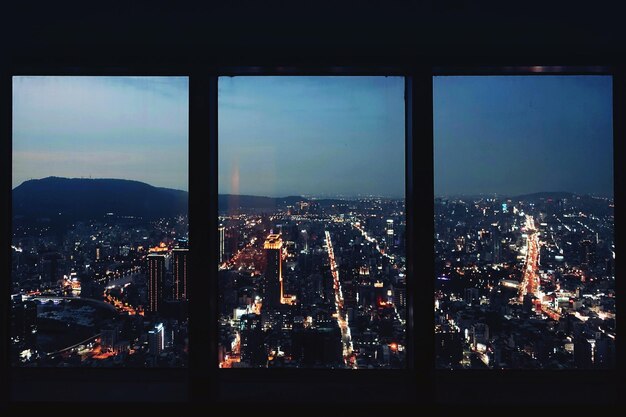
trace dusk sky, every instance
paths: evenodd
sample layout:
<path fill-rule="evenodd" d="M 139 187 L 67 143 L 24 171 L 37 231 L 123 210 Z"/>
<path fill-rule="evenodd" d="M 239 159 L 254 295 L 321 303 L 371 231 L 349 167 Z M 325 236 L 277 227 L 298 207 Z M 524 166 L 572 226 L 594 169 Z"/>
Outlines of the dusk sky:
<path fill-rule="evenodd" d="M 588 193 L 606 196 L 613 196 L 612 80 L 610 76 L 443 76 L 434 78 L 434 111 L 435 195 L 480 194 L 497 194 L 511 195 L 547 191 L 564 191 L 582 194 Z"/>
<path fill-rule="evenodd" d="M 188 77 L 93 77 L 57 76 L 35 77 L 13 77 L 13 188 L 26 180 L 52 176 L 132 179 L 156 186 L 188 190 Z"/>
<path fill-rule="evenodd" d="M 404 81 L 402 77 L 241 76 L 219 78 L 219 193 L 273 196 L 299 195 L 318 196 L 342 195 L 350 197 L 367 194 L 391 197 L 403 197 L 405 169 Z"/>

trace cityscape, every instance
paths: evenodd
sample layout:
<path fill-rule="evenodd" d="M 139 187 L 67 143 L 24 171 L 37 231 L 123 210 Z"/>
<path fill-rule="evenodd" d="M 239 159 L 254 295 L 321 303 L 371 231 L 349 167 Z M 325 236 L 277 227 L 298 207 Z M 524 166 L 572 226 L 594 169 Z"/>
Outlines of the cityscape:
<path fill-rule="evenodd" d="M 611 369 L 616 363 L 616 330 L 614 208 L 612 174 L 611 79 L 602 76 L 558 77 L 435 77 L 434 87 L 435 119 L 435 292 L 434 303 L 435 315 L 436 367 L 440 369 Z"/>
<path fill-rule="evenodd" d="M 189 250 L 187 180 L 187 79 L 183 77 L 13 77 L 13 159 L 10 347 L 11 365 L 19 367 L 186 367 L 188 362 L 188 318 Z"/>
<path fill-rule="evenodd" d="M 404 83 L 401 77 L 231 77 L 219 79 L 219 263 L 218 267 L 219 305 L 218 367 L 225 368 L 401 369 L 406 367 L 407 276 L 406 271 L 406 219 L 404 191 Z"/>
<path fill-rule="evenodd" d="M 165 367 L 186 366 L 188 345 L 187 335 L 188 227 L 186 216 L 150 220 L 132 216 L 121 216 L 111 212 L 101 218 L 76 222 L 61 229 L 49 221 L 25 222 L 15 218 L 13 228 L 12 258 L 11 339 L 13 364 L 22 366 Z"/>
<path fill-rule="evenodd" d="M 404 201 L 370 197 L 356 200 L 299 199 L 270 211 L 253 208 L 220 215 L 220 258 L 219 273 L 220 303 L 219 366 L 223 368 L 244 367 L 313 367 L 358 369 L 369 368 L 405 368 L 407 296 L 406 291 L 405 215 Z"/>
<path fill-rule="evenodd" d="M 400 77 L 244 77 L 219 78 L 218 245 L 218 310 L 217 367 L 228 368 L 404 369 L 407 365 L 407 286 L 414 277 L 408 276 L 406 244 L 404 79 Z M 611 78 L 606 76 L 492 77 L 434 77 L 434 303 L 435 365 L 440 369 L 611 369 L 616 363 L 616 313 Z M 14 77 L 10 354 L 13 367 L 187 367 L 188 361 L 189 248 L 187 173 L 188 142 L 187 81 L 184 77 Z"/>

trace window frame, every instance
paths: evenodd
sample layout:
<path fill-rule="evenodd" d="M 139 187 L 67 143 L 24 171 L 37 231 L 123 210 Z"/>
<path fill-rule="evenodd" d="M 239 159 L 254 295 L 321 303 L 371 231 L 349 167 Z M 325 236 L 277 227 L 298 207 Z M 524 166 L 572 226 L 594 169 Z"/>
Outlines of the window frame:
<path fill-rule="evenodd" d="M 83 395 L 86 402 L 93 403 L 108 401 L 107 397 L 96 391 L 113 387 L 107 396 L 117 402 L 130 400 L 119 397 L 130 390 L 138 390 L 137 402 L 153 403 L 172 404 L 188 401 L 190 396 L 188 391 L 190 367 L 182 368 L 35 368 L 12 366 L 10 359 L 10 308 L 11 280 L 9 279 L 3 288 L 0 305 L 3 313 L 2 334 L 6 341 L 2 346 L 2 366 L 5 372 L 7 389 L 3 402 L 19 406 L 57 402 L 61 392 L 71 390 Z M 2 139 L 2 160 L 4 171 L 3 188 L 8 195 L 6 199 L 6 233 L 2 233 L 0 243 L 5 245 L 6 250 L 1 251 L 0 265 L 10 274 L 11 266 L 12 194 L 12 146 L 13 142 L 12 123 L 13 77 L 26 76 L 100 76 L 107 77 L 120 76 L 156 76 L 189 77 L 187 69 L 171 67 L 151 68 L 112 67 L 83 65 L 73 66 L 48 64 L 22 65 L 14 64 L 2 71 L 2 83 L 6 88 L 7 94 L 2 94 L 2 116 L 3 126 L 0 135 Z M 26 386 L 36 392 L 44 392 L 33 398 L 29 398 L 23 394 Z M 159 391 L 159 396 L 152 395 L 155 390 Z M 46 393 L 45 386 L 51 391 Z"/>
<path fill-rule="evenodd" d="M 616 365 L 614 369 L 568 369 L 560 370 L 550 369 L 534 370 L 528 369 L 482 370 L 468 369 L 454 370 L 436 369 L 434 357 L 432 363 L 435 379 L 436 402 L 441 403 L 464 404 L 484 404 L 489 403 L 501 405 L 513 404 L 520 401 L 516 392 L 526 390 L 525 386 L 535 383 L 540 378 L 539 386 L 545 388 L 532 401 L 537 404 L 554 404 L 556 396 L 548 391 L 552 387 L 558 387 L 557 391 L 564 396 L 580 389 L 581 382 L 584 381 L 586 391 L 576 398 L 564 398 L 563 404 L 591 404 L 600 403 L 609 404 L 618 402 L 618 390 L 608 381 L 615 381 L 619 376 L 624 374 L 624 344 L 620 343 L 622 337 L 616 337 Z M 624 200 L 623 165 L 623 143 L 624 129 L 623 122 L 619 116 L 624 110 L 624 79 L 623 68 L 613 65 L 583 65 L 576 63 L 570 65 L 438 65 L 433 66 L 433 77 L 458 76 L 516 76 L 593 75 L 606 75 L 612 77 L 613 161 L 614 199 L 616 206 L 621 206 Z M 621 312 L 624 304 L 623 286 L 616 277 L 616 310 Z M 624 231 L 617 220 L 614 231 L 616 247 L 620 247 L 624 237 Z M 616 272 L 623 270 L 618 256 L 615 263 Z M 483 397 L 485 392 L 494 392 L 498 394 L 487 399 Z M 616 329 L 622 321 L 621 315 L 616 313 Z M 433 294 L 435 274 L 433 262 L 432 278 Z M 433 131 L 432 141 L 434 145 L 435 139 Z M 620 217 L 616 209 L 615 218 Z M 434 219 L 434 204 L 432 216 Z"/>
<path fill-rule="evenodd" d="M 211 359 L 211 364 L 214 368 L 218 394 L 217 403 L 225 406 L 233 401 L 248 401 L 252 403 L 269 403 L 283 396 L 282 401 L 314 404 L 320 402 L 319 398 L 327 395 L 326 402 L 346 404 L 363 397 L 360 391 L 373 389 L 370 399 L 375 403 L 408 404 L 417 390 L 417 382 L 413 376 L 416 368 L 414 350 L 417 346 L 412 313 L 417 288 L 412 281 L 409 266 L 413 264 L 413 248 L 415 232 L 407 233 L 407 356 L 407 363 L 404 369 L 351 370 L 347 369 L 221 369 L 217 368 L 218 306 L 215 299 L 212 313 L 211 322 L 215 324 L 212 344 L 216 350 Z M 210 82 L 216 90 L 219 77 L 240 76 L 400 76 L 404 78 L 405 112 L 405 195 L 407 232 L 414 226 L 410 213 L 414 204 L 412 167 L 413 155 L 413 92 L 416 84 L 414 69 L 409 66 L 289 66 L 231 66 L 219 67 L 211 77 Z M 211 132 L 211 167 L 213 175 L 212 196 L 218 195 L 218 111 L 217 94 L 215 94 L 211 114 L 215 121 L 209 128 Z M 211 210 L 214 215 L 210 227 L 214 249 L 210 250 L 211 265 L 218 265 L 217 252 L 218 233 L 217 198 Z M 237 389 L 244 382 L 262 389 L 249 390 L 245 395 L 237 394 Z M 343 388 L 345 393 L 328 395 L 330 381 L 339 384 L 336 388 Z M 306 382 L 307 396 L 302 396 L 303 387 L 293 384 Z M 217 294 L 219 290 L 216 278 L 212 289 Z"/>
<path fill-rule="evenodd" d="M 0 150 L 3 168 L 2 187 L 7 196 L 3 207 L 5 232 L 0 237 L 0 265 L 10 270 L 12 143 L 12 75 L 100 75 L 189 76 L 189 197 L 190 269 L 192 278 L 190 282 L 189 335 L 190 340 L 189 367 L 184 369 L 152 368 L 130 369 L 58 368 L 12 368 L 9 362 L 9 279 L 0 300 L 2 315 L 2 358 L 9 389 L 2 394 L 1 402 L 19 410 L 31 407 L 44 410 L 51 399 L 15 398 L 12 393 L 39 379 L 44 383 L 62 383 L 68 386 L 112 387 L 124 380 L 129 384 L 117 387 L 119 395 L 131 387 L 148 393 L 136 403 L 153 409 L 210 404 L 226 411 L 236 400 L 240 405 L 301 404 L 321 410 L 330 403 L 349 409 L 365 397 L 380 405 L 518 404 L 517 389 L 523 390 L 527 384 L 536 384 L 538 393 L 528 404 L 566 404 L 584 380 L 587 396 L 575 399 L 584 402 L 621 402 L 614 379 L 624 374 L 624 344 L 617 340 L 617 367 L 613 370 L 571 370 L 549 371 L 509 370 L 465 370 L 451 371 L 435 369 L 433 296 L 434 290 L 434 250 L 432 242 L 434 221 L 419 225 L 413 220 L 419 216 L 434 219 L 432 78 L 441 75 L 532 75 L 532 67 L 500 60 L 489 66 L 478 64 L 435 63 L 432 57 L 419 62 L 407 58 L 407 63 L 400 65 L 375 64 L 323 65 L 315 62 L 268 66 L 242 65 L 219 66 L 204 61 L 171 65 L 129 63 L 116 67 L 86 60 L 69 64 L 61 60 L 53 64 L 24 60 L 3 66 L 0 87 Z M 217 366 L 217 281 L 216 277 L 217 253 L 217 189 L 217 77 L 236 75 L 400 75 L 405 77 L 405 160 L 407 232 L 407 370 L 372 370 L 240 369 L 220 370 Z M 601 66 L 602 71 L 613 76 L 614 198 L 619 207 L 626 203 L 624 195 L 624 123 L 620 115 L 624 114 L 625 79 L 623 66 Z M 552 69 L 551 74 L 597 74 L 597 67 L 566 66 Z M 174 400 L 161 397 L 168 383 L 178 386 L 186 394 Z M 626 232 L 619 220 L 615 227 L 615 245 L 621 248 Z M 616 279 L 617 310 L 622 311 L 624 286 Z M 350 390 L 342 396 L 325 396 L 330 387 Z M 209 317 L 210 329 L 195 320 L 199 317 Z M 106 397 L 89 399 L 90 404 L 105 404 Z M 621 257 L 616 258 L 616 271 L 622 271 Z M 419 259 L 426 259 L 418 272 L 415 265 Z M 370 403 L 358 403 L 357 409 L 368 407 Z M 128 398 L 113 398 L 117 402 L 129 402 Z M 208 257 L 198 254 L 208 249 Z M 306 389 L 307 397 L 297 396 Z M 165 399 L 164 403 L 154 402 L 156 398 Z M 555 388 L 558 395 L 547 391 Z"/>

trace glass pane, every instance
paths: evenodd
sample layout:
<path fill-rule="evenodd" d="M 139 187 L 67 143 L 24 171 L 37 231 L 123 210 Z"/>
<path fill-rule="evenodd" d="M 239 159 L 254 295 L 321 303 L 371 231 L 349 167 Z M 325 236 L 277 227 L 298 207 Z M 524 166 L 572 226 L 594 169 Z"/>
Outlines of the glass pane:
<path fill-rule="evenodd" d="M 13 198 L 11 357 L 13 366 L 106 367 L 181 367 L 187 364 L 187 290 L 188 224 L 187 220 L 188 146 L 188 79 L 184 77 L 41 77 L 13 77 Z"/>
<path fill-rule="evenodd" d="M 219 82 L 219 263 L 220 312 L 219 367 L 244 367 L 343 368 L 405 368 L 406 279 L 405 272 L 405 127 L 404 79 L 400 77 L 318 77 L 220 77 Z"/>
<path fill-rule="evenodd" d="M 612 368 L 615 364 L 615 311 L 612 95 L 611 76 L 470 76 L 470 77 L 434 77 L 435 239 L 435 306 L 436 360 L 438 368 L 505 369 L 567 369 Z"/>

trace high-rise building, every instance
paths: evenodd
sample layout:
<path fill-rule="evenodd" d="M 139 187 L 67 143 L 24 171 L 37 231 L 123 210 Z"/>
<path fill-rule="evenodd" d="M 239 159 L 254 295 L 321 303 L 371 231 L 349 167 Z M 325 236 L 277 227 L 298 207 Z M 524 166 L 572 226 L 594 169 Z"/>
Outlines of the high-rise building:
<path fill-rule="evenodd" d="M 394 234 L 394 225 L 393 219 L 388 219 L 386 222 L 386 232 L 389 237 L 392 238 Z"/>
<path fill-rule="evenodd" d="M 154 326 L 154 328 L 148 331 L 148 337 L 149 349 L 151 354 L 157 356 L 164 350 L 165 346 L 165 329 L 163 323 L 159 323 Z"/>
<path fill-rule="evenodd" d="M 591 240 L 585 239 L 580 242 L 580 261 L 583 266 L 595 266 L 595 254 L 596 250 L 595 245 Z"/>
<path fill-rule="evenodd" d="M 491 231 L 492 239 L 492 263 L 501 263 L 502 254 L 501 239 L 501 234 L 499 229 L 497 226 L 493 226 Z"/>
<path fill-rule="evenodd" d="M 219 261 L 220 263 L 224 262 L 224 258 L 225 238 L 225 227 L 221 225 L 218 229 L 219 233 Z"/>
<path fill-rule="evenodd" d="M 163 299 L 163 288 L 165 272 L 165 261 L 166 257 L 164 255 L 157 253 L 152 253 L 147 256 L 148 262 L 148 299 L 149 303 L 148 307 L 148 311 L 153 312 L 158 312 L 161 307 Z"/>
<path fill-rule="evenodd" d="M 187 287 L 188 277 L 188 257 L 189 249 L 175 248 L 172 252 L 172 261 L 174 284 L 174 300 L 186 300 L 188 297 Z"/>
<path fill-rule="evenodd" d="M 302 247 L 305 252 L 308 251 L 308 233 L 306 229 L 302 229 L 301 232 Z"/>
<path fill-rule="evenodd" d="M 241 340 L 240 348 L 241 360 L 252 366 L 264 365 L 267 360 L 267 356 L 264 348 L 261 316 L 253 313 L 248 314 L 243 314 L 240 318 L 240 334 Z"/>
<path fill-rule="evenodd" d="M 588 369 L 592 367 L 593 361 L 592 353 L 593 349 L 590 343 L 585 337 L 581 335 L 575 338 L 574 343 L 574 360 L 576 368 L 581 369 Z"/>
<path fill-rule="evenodd" d="M 267 262 L 265 274 L 265 283 L 263 304 L 270 307 L 276 307 L 280 305 L 282 300 L 283 292 L 282 265 L 282 249 L 283 243 L 280 234 L 270 234 L 267 238 L 264 244 L 264 248 L 266 252 L 266 258 Z"/>
<path fill-rule="evenodd" d="M 41 264 L 42 269 L 43 281 L 50 283 L 56 283 L 61 277 L 60 264 L 62 261 L 62 257 L 60 253 L 56 252 L 49 252 L 43 254 Z"/>

